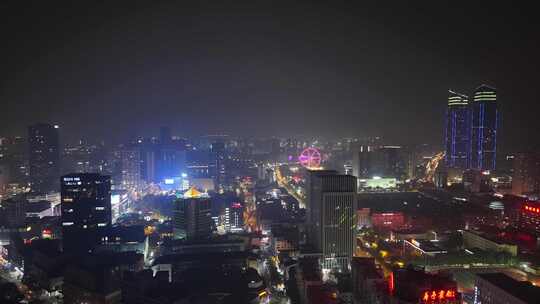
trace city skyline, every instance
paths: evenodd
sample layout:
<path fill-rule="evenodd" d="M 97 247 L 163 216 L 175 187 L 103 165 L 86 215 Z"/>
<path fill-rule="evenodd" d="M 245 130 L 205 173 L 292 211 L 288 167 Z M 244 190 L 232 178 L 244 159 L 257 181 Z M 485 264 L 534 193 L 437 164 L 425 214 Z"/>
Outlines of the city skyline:
<path fill-rule="evenodd" d="M 503 125 L 499 145 L 504 150 L 513 147 L 523 149 L 538 145 L 538 140 L 526 137 L 526 130 L 535 127 L 533 114 L 537 109 L 538 92 L 532 89 L 539 63 L 535 24 L 527 23 L 532 14 L 525 8 L 508 9 L 494 5 L 450 6 L 426 6 L 422 12 L 411 6 L 387 8 L 289 4 L 270 6 L 260 2 L 249 5 L 216 6 L 205 2 L 188 6 L 177 4 L 136 7 L 123 11 L 121 7 L 95 6 L 82 13 L 73 7 L 54 8 L 44 4 L 22 8 L 15 4 L 3 4 L 7 28 L 18 27 L 17 34 L 2 30 L 4 38 L 14 41 L 3 48 L 1 59 L 6 72 L 1 81 L 0 98 L 6 109 L 0 115 L 0 128 L 4 136 L 24 134 L 24 126 L 39 122 L 57 123 L 64 127 L 64 136 L 72 141 L 80 137 L 110 141 L 137 135 L 148 136 L 162 125 L 170 125 L 174 132 L 183 135 L 225 132 L 233 134 L 259 136 L 294 134 L 337 136 L 381 136 L 392 141 L 443 145 L 441 119 L 444 115 L 447 89 L 469 92 L 482 82 L 497 88 Z M 461 23 L 449 23 L 450 17 L 460 15 Z M 50 24 L 42 14 L 51 16 L 56 22 Z M 456 42 L 466 46 L 461 49 L 451 48 Z"/>
<path fill-rule="evenodd" d="M 535 137 L 540 94 L 536 84 L 540 67 L 540 27 L 535 8 L 504 3 L 410 2 L 389 3 L 289 1 L 202 1 L 90 2 L 0 2 L 1 71 L 0 76 L 0 302 L 15 304 L 149 304 L 379 304 L 383 303 L 462 304 L 540 304 L 540 138 Z"/>

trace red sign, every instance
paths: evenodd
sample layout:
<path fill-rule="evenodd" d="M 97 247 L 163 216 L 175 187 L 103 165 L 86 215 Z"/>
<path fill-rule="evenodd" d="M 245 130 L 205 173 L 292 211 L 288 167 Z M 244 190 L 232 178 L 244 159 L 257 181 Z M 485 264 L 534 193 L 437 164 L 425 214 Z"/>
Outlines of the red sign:
<path fill-rule="evenodd" d="M 52 238 L 52 230 L 50 229 L 43 229 L 42 232 L 42 238 Z"/>
<path fill-rule="evenodd" d="M 539 207 L 535 207 L 527 205 L 525 205 L 524 208 L 526 211 L 537 213 L 540 213 L 540 209 Z"/>
<path fill-rule="evenodd" d="M 440 290 L 432 290 L 424 291 L 422 294 L 422 301 L 425 303 L 443 302 L 446 301 L 455 300 L 456 298 L 456 291 L 451 289 L 447 290 L 442 289 Z"/>

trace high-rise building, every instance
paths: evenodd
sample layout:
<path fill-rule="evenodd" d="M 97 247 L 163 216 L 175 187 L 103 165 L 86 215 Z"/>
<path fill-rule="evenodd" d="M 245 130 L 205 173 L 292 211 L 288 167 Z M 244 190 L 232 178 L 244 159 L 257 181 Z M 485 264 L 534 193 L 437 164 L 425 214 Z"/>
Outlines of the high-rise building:
<path fill-rule="evenodd" d="M 517 223 L 520 230 L 540 237 L 540 202 L 527 202 L 523 203 L 518 212 L 518 217 Z"/>
<path fill-rule="evenodd" d="M 29 158 L 29 170 L 31 182 L 31 187 L 34 192 L 47 192 L 57 190 L 59 172 L 59 140 L 58 125 L 53 125 L 40 123 L 33 125 L 28 128 Z"/>
<path fill-rule="evenodd" d="M 517 195 L 540 194 L 540 152 L 532 153 L 518 153 L 514 155 L 513 162 L 512 190 L 512 194 Z"/>
<path fill-rule="evenodd" d="M 174 202 L 173 219 L 173 230 L 174 238 L 179 239 L 197 239 L 210 237 L 213 230 L 213 221 L 211 211 L 211 202 L 209 196 L 205 193 L 200 192 L 192 187 Z"/>
<path fill-rule="evenodd" d="M 158 181 L 162 182 L 164 179 L 177 177 L 181 176 L 182 173 L 186 173 L 186 158 L 185 143 L 182 141 L 174 141 L 170 140 L 168 143 L 164 143 L 160 144 L 157 162 L 157 171 Z"/>
<path fill-rule="evenodd" d="M 472 122 L 471 143 L 471 159 L 470 168 L 480 170 L 495 170 L 496 164 L 497 132 L 499 121 L 497 106 L 497 98 L 495 89 L 486 85 L 482 85 L 475 90 L 471 107 Z"/>
<path fill-rule="evenodd" d="M 121 175 L 120 179 L 121 183 L 120 187 L 116 187 L 124 190 L 140 190 L 142 185 L 141 172 L 141 162 L 140 153 L 139 149 L 134 147 L 132 148 L 125 148 L 120 151 L 120 159 Z"/>
<path fill-rule="evenodd" d="M 189 177 L 196 178 L 209 178 L 213 177 L 214 168 L 213 163 L 210 157 L 212 155 L 206 151 L 192 150 L 186 152 L 186 170 Z"/>
<path fill-rule="evenodd" d="M 224 218 L 225 216 L 224 224 L 226 232 L 235 232 L 242 231 L 243 225 L 243 211 L 244 209 L 241 203 L 237 202 L 234 202 L 225 207 Z"/>
<path fill-rule="evenodd" d="M 87 252 L 92 250 L 96 245 L 100 243 L 105 234 L 106 230 L 111 226 L 111 184 L 110 177 L 98 174 L 87 173 L 83 174 L 71 174 L 61 177 L 61 217 L 63 236 L 64 251 L 69 252 Z"/>
<path fill-rule="evenodd" d="M 213 160 L 213 164 L 215 167 L 215 172 L 213 173 L 215 181 L 215 183 L 219 189 L 222 189 L 224 186 L 226 176 L 225 161 L 225 146 L 223 142 L 216 142 L 211 144 L 211 150 L 210 148 L 211 158 Z"/>
<path fill-rule="evenodd" d="M 446 155 L 445 153 L 447 167 L 454 168 L 467 169 L 469 166 L 471 146 L 471 110 L 470 112 L 468 97 L 465 95 L 449 90 L 448 104 L 446 116 L 445 141 L 445 145 Z"/>
<path fill-rule="evenodd" d="M 309 227 L 309 241 L 315 248 L 318 252 L 322 253 L 322 264 L 324 269 L 338 268 L 346 270 L 349 266 L 355 247 L 355 237 L 357 202 L 357 184 L 356 177 L 348 175 L 339 175 L 336 171 L 324 170 L 318 171 L 310 171 L 307 184 L 307 219 Z"/>
<path fill-rule="evenodd" d="M 5 139 L 2 142 L 2 149 L 3 159 L 5 160 L 7 167 L 6 169 L 9 174 L 9 178 L 8 181 L 14 183 L 26 183 L 28 180 L 28 159 L 27 155 L 28 151 L 28 144 L 25 138 L 21 137 L 13 137 L 15 138 Z"/>

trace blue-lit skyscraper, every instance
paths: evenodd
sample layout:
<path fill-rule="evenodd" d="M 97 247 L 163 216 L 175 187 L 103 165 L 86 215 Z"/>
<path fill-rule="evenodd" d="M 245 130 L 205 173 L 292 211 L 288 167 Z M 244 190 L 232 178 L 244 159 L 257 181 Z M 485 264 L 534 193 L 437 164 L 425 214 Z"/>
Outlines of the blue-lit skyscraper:
<path fill-rule="evenodd" d="M 470 112 L 468 97 L 465 95 L 449 90 L 448 105 L 446 117 L 445 141 L 446 163 L 449 168 L 456 168 L 467 169 L 469 165 L 471 146 L 471 110 Z"/>
<path fill-rule="evenodd" d="M 486 85 L 482 85 L 475 90 L 472 104 L 471 105 L 472 122 L 471 143 L 471 159 L 470 168 L 480 170 L 494 170 L 496 166 L 496 157 L 497 131 L 499 120 L 497 106 L 496 90 Z"/>

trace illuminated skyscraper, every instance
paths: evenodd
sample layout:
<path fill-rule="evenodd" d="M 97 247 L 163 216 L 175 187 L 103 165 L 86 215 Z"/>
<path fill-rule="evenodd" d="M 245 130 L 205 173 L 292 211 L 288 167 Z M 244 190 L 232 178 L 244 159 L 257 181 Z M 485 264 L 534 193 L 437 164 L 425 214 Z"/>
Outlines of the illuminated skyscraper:
<path fill-rule="evenodd" d="M 142 186 L 141 171 L 141 164 L 140 151 L 135 147 L 130 148 L 125 148 L 120 151 L 120 155 L 121 177 L 120 176 L 121 185 L 114 185 L 117 187 L 114 189 L 133 190 L 140 190 Z"/>
<path fill-rule="evenodd" d="M 340 175 L 335 171 L 309 171 L 307 187 L 307 198 L 308 202 L 307 211 L 307 219 L 309 227 L 309 240 L 316 250 L 322 253 L 322 264 L 324 269 L 338 268 L 346 270 L 350 264 L 351 259 L 355 248 L 355 235 L 357 204 L 357 184 L 356 177 L 349 175 Z"/>
<path fill-rule="evenodd" d="M 173 230 L 174 238 L 179 239 L 193 239 L 210 237 L 213 229 L 213 221 L 211 213 L 211 202 L 208 194 L 199 192 L 193 186 L 174 202 L 173 219 Z"/>
<path fill-rule="evenodd" d="M 59 141 L 58 126 L 47 124 L 36 124 L 28 127 L 29 159 L 29 170 L 32 190 L 36 192 L 45 192 L 57 190 L 59 173 Z"/>
<path fill-rule="evenodd" d="M 69 252 L 86 252 L 90 251 L 100 242 L 106 231 L 111 225 L 111 184 L 110 177 L 98 174 L 85 173 L 65 175 L 61 179 L 61 209 L 62 213 L 61 217 L 63 236 L 64 251 Z"/>
<path fill-rule="evenodd" d="M 471 146 L 471 112 L 469 107 L 468 96 L 455 92 L 449 90 L 448 105 L 446 117 L 445 141 L 446 157 L 446 163 L 448 168 L 454 168 L 467 169 L 469 165 Z"/>
<path fill-rule="evenodd" d="M 496 165 L 497 130 L 499 122 L 497 103 L 496 90 L 486 85 L 482 85 L 475 90 L 472 105 L 471 103 L 472 121 L 471 154 L 471 161 L 470 168 L 480 170 L 494 170 Z"/>

